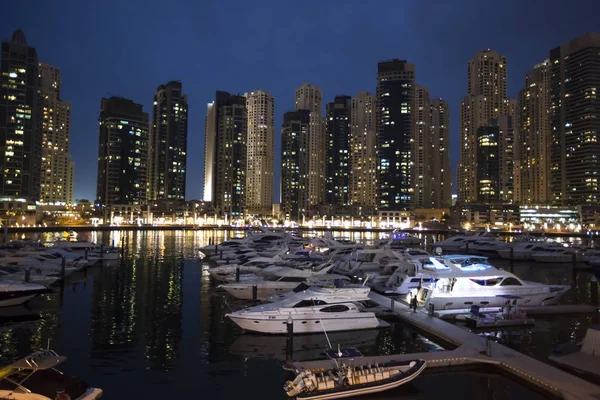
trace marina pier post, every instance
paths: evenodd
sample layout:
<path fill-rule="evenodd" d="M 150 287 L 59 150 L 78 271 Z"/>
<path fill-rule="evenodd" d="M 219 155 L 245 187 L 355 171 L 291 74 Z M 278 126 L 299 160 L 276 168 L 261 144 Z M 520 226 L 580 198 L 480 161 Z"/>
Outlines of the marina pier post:
<path fill-rule="evenodd" d="M 286 330 L 287 334 L 286 341 L 286 361 L 285 368 L 292 370 L 293 368 L 293 334 L 294 336 L 293 327 L 293 321 L 290 315 L 286 323 Z"/>

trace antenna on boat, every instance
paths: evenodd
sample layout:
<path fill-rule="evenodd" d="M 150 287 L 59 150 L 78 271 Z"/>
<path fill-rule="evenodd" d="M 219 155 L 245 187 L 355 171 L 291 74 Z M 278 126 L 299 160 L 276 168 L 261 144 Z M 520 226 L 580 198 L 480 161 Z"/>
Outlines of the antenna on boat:
<path fill-rule="evenodd" d="M 50 350 L 50 344 L 51 340 L 52 339 L 48 338 L 47 343 L 47 350 Z"/>

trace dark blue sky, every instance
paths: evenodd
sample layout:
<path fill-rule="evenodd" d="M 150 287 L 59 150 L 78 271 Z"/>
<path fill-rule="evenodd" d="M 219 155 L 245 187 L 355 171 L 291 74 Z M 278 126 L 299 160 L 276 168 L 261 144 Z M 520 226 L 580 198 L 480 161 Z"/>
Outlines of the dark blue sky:
<path fill-rule="evenodd" d="M 549 50 L 587 31 L 600 31 L 600 0 L 506 0 L 493 2 L 482 0 L 372 0 L 270 1 L 162 0 L 42 1 L 3 2 L 0 15 L 0 38 L 8 40 L 16 28 L 23 28 L 29 44 L 36 47 L 40 59 L 62 69 L 62 98 L 72 102 L 71 152 L 75 162 L 75 198 L 95 199 L 98 137 L 97 122 L 101 96 L 119 95 L 143 104 L 146 111 L 151 112 L 152 98 L 157 86 L 170 80 L 181 80 L 189 101 L 187 199 L 202 198 L 204 125 L 207 104 L 218 90 L 240 93 L 260 89 L 269 90 L 275 97 L 276 127 L 276 167 L 279 163 L 279 140 L 282 115 L 294 106 L 294 88 L 305 82 L 322 86 L 325 104 L 337 94 L 355 95 L 361 90 L 375 91 L 377 61 L 393 58 L 406 59 L 416 64 L 416 82 L 428 87 L 432 96 L 449 100 L 452 123 L 451 160 L 454 171 L 458 158 L 458 125 L 460 100 L 466 93 L 466 63 L 478 49 L 492 48 L 508 56 L 509 96 L 514 97 L 523 84 L 525 71 L 549 56 Z M 276 198 L 280 186 L 276 181 Z"/>

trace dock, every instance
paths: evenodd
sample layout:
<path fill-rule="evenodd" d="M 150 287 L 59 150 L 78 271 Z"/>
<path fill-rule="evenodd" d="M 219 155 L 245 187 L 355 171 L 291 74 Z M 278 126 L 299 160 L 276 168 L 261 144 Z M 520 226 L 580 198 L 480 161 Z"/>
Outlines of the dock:
<path fill-rule="evenodd" d="M 427 361 L 428 368 L 436 368 L 483 363 L 494 365 L 508 373 L 562 398 L 571 400 L 600 399 L 600 386 L 594 384 L 504 346 L 479 336 L 424 312 L 414 312 L 404 303 L 393 300 L 371 291 L 370 298 L 382 306 L 389 307 L 400 320 L 424 332 L 428 335 L 455 346 L 454 350 L 407 354 L 366 357 L 353 360 L 354 365 L 362 365 L 388 362 L 393 360 L 400 361 L 414 359 L 423 359 Z M 332 360 L 320 360 L 318 361 L 297 362 L 292 365 L 297 370 L 313 368 L 332 368 Z"/>
<path fill-rule="evenodd" d="M 565 305 L 558 305 L 538 306 L 534 307 L 528 306 L 518 306 L 519 309 L 524 311 L 529 316 L 542 316 L 568 314 L 592 314 L 598 312 L 598 307 L 586 304 L 567 304 Z M 468 309 L 456 310 L 439 310 L 434 312 L 434 316 L 445 320 L 452 319 L 459 315 L 469 314 L 470 310 Z M 496 313 L 501 311 L 501 307 L 483 307 L 479 309 L 479 313 Z"/>

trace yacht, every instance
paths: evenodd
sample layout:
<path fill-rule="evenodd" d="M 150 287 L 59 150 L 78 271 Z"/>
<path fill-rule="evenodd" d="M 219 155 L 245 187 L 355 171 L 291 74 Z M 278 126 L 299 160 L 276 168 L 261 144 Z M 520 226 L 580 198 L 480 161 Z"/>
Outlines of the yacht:
<path fill-rule="evenodd" d="M 498 254 L 501 258 L 506 259 L 511 259 L 511 249 L 512 247 L 512 256 L 514 260 L 532 260 L 532 254 L 535 252 L 540 252 L 549 249 L 551 250 L 562 247 L 559 243 L 553 242 L 536 242 L 528 241 L 524 242 L 515 243 L 511 248 L 510 246 L 502 249 L 498 249 Z"/>
<path fill-rule="evenodd" d="M 20 269 L 24 271 L 30 269 L 38 270 L 45 275 L 54 275 L 62 272 L 62 264 L 51 262 L 43 258 L 35 257 L 14 257 L 10 258 L 4 258 L 0 259 L 0 267 L 11 267 L 16 269 Z M 81 268 L 77 266 L 65 264 L 64 275 L 67 276 Z"/>
<path fill-rule="evenodd" d="M 368 307 L 373 303 L 368 297 L 370 289 L 366 287 L 344 288 L 340 289 L 334 288 L 311 287 L 308 289 L 297 293 L 281 301 L 252 307 L 225 315 L 241 328 L 249 331 L 272 334 L 285 334 L 287 329 L 286 324 L 290 318 L 293 322 L 294 333 L 314 333 L 346 331 L 378 328 L 383 325 L 376 317 L 374 312 L 369 312 Z"/>
<path fill-rule="evenodd" d="M 478 232 L 478 233 L 466 235 L 460 235 L 452 236 L 444 240 L 435 243 L 434 246 L 439 247 L 446 253 L 454 253 L 462 251 L 466 248 L 466 244 L 471 243 L 478 240 L 487 239 L 495 239 L 496 237 L 492 235 L 487 232 Z"/>
<path fill-rule="evenodd" d="M 120 249 L 109 245 L 99 245 L 95 243 L 83 240 L 73 241 L 61 241 L 63 240 L 54 242 L 52 248 L 63 249 L 82 256 L 87 250 L 88 258 L 107 260 L 107 261 L 114 260 L 118 260 L 120 255 Z"/>
<path fill-rule="evenodd" d="M 486 238 L 467 242 L 462 246 L 461 245 L 460 251 L 479 255 L 492 256 L 490 257 L 498 256 L 498 251 L 508 248 L 510 248 L 510 243 L 505 242 L 501 241 L 496 238 L 491 239 Z"/>
<path fill-rule="evenodd" d="M 576 262 L 585 262 L 586 260 L 583 253 L 578 250 L 574 248 L 566 247 L 558 247 L 554 248 L 546 248 L 540 251 L 533 252 L 531 256 L 533 260 L 537 262 L 552 263 L 563 263 L 572 262 L 574 257 Z"/>
<path fill-rule="evenodd" d="M 372 277 L 379 275 L 391 275 L 395 269 L 401 266 L 405 266 L 408 259 L 408 256 L 390 249 L 361 249 L 352 253 L 350 257 L 346 257 L 341 259 L 336 263 L 335 272 L 351 277 L 361 277 L 366 274 Z"/>
<path fill-rule="evenodd" d="M 65 361 L 66 357 L 60 356 L 51 350 L 42 350 L 0 369 L 0 398 L 4 399 L 25 400 L 52 400 L 57 399 L 94 400 L 100 398 L 103 393 L 101 389 L 89 387 L 84 381 L 78 378 L 65 375 L 54 368 Z"/>
<path fill-rule="evenodd" d="M 28 276 L 25 269 L 11 267 L 9 266 L 0 266 L 0 280 L 19 281 L 26 281 L 40 285 L 47 286 L 51 285 L 61 278 L 57 274 L 47 273 L 37 269 L 31 268 Z"/>
<path fill-rule="evenodd" d="M 256 300 L 264 300 L 269 297 L 291 291 L 303 282 L 315 282 L 319 281 L 326 282 L 333 282 L 349 279 L 345 276 L 326 273 L 332 269 L 333 264 L 324 264 L 313 270 L 302 270 L 286 267 L 277 267 L 269 271 L 270 275 L 263 278 L 252 279 L 224 284 L 219 286 L 233 296 L 239 299 L 249 300 L 253 299 L 253 287 L 256 286 L 257 294 Z"/>
<path fill-rule="evenodd" d="M 391 235 L 391 239 L 382 246 L 389 248 L 394 248 L 394 246 L 417 246 L 423 243 L 423 239 L 422 239 L 415 235 L 399 230 L 394 230 Z"/>
<path fill-rule="evenodd" d="M 47 293 L 50 291 L 46 287 L 38 284 L 14 281 L 4 281 L 0 281 L 0 307 L 5 307 L 19 305 L 40 294 Z"/>
<path fill-rule="evenodd" d="M 218 281 L 225 282 L 231 282 L 236 280 L 236 275 L 239 268 L 240 278 L 242 275 L 249 276 L 254 275 L 254 278 L 264 272 L 267 267 L 274 266 L 274 267 L 285 266 L 300 269 L 305 269 L 314 266 L 314 262 L 298 262 L 290 260 L 284 260 L 279 257 L 270 258 L 262 257 L 258 257 L 242 264 L 222 265 L 215 267 L 209 268 L 208 271 L 212 278 Z"/>
<path fill-rule="evenodd" d="M 431 278 L 430 282 L 423 282 L 420 288 L 411 290 L 409 296 L 417 296 L 418 303 L 426 307 L 433 305 L 435 309 L 464 309 L 468 311 L 473 304 L 482 307 L 502 307 L 507 299 L 516 300 L 515 304 L 519 306 L 542 306 L 556 303 L 569 289 L 569 285 L 547 285 L 522 280 L 510 272 L 498 269 L 488 264 L 474 264 L 462 267 L 442 259 L 438 259 L 431 257 L 432 266 L 428 267 Z"/>

